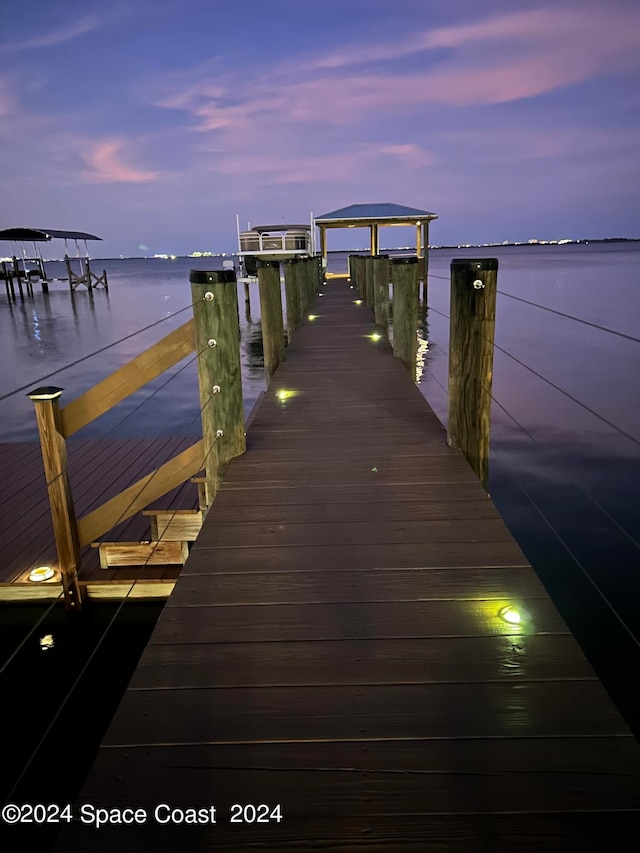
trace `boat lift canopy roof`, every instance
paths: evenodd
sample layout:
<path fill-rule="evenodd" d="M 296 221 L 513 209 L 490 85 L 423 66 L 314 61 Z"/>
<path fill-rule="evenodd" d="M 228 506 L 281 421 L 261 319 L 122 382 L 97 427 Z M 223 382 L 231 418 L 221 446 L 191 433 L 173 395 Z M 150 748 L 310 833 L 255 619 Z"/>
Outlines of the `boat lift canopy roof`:
<path fill-rule="evenodd" d="M 102 240 L 102 238 L 96 236 L 85 232 L 75 231 L 44 229 L 26 228 L 17 228 L 4 229 L 0 231 L 0 240 L 9 241 L 48 241 L 52 239 L 97 240 Z"/>
<path fill-rule="evenodd" d="M 310 224 L 283 224 L 251 226 L 249 230 L 254 232 L 261 233 L 295 230 L 300 230 L 311 231 L 311 227 Z"/>

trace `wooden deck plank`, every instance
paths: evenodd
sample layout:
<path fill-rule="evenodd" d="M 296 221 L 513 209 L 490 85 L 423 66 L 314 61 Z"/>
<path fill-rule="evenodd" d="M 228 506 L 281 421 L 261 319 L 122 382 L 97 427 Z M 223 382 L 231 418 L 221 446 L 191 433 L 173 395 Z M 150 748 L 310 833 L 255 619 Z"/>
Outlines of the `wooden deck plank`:
<path fill-rule="evenodd" d="M 269 826 L 229 826 L 228 819 L 189 834 L 189 850 L 390 851 L 407 850 L 470 851 L 635 849 L 640 821 L 640 750 L 529 564 L 460 454 L 447 447 L 443 428 L 384 340 L 375 345 L 365 336 L 376 328 L 367 309 L 355 306 L 355 292 L 337 280 L 312 307 L 319 319 L 298 329 L 251 424 L 245 456 L 233 460 L 81 792 L 81 801 L 132 806 L 167 799 L 191 806 L 214 802 L 224 812 L 232 802 L 281 802 L 287 819 Z M 56 850 L 112 850 L 135 837 L 126 833 L 94 833 L 75 826 L 64 831 Z M 151 825 L 142 829 L 145 849 L 182 850 L 186 837 Z M 516 627 L 501 620 L 497 611 L 509 602 L 527 610 L 529 617 Z M 283 403 L 274 395 L 280 387 L 299 392 Z"/>
<path fill-rule="evenodd" d="M 548 741 L 542 744 L 543 761 L 532 756 L 532 745 L 520 740 L 449 743 L 444 750 L 442 742 L 367 743 L 365 768 L 361 764 L 356 742 L 344 743 L 344 756 L 331 743 L 334 765 L 323 754 L 324 744 L 303 744 L 302 750 L 307 762 L 316 761 L 306 768 L 289 744 L 241 746 L 235 751 L 217 744 L 183 748 L 183 755 L 174 747 L 137 749 L 131 763 L 146 768 L 148 783 L 141 802 L 153 805 L 164 800 L 163 791 L 176 790 L 171 804 L 190 807 L 190 773 L 202 778 L 201 800 L 217 803 L 221 811 L 236 802 L 251 801 L 251 793 L 262 790 L 268 772 L 270 802 L 288 803 L 292 788 L 299 793 L 285 810 L 288 818 L 316 814 L 334 820 L 341 816 L 384 814 L 425 814 L 479 812 L 527 812 L 532 791 L 528 780 L 538 778 L 545 793 L 541 806 L 548 814 L 586 808 L 602 811 L 612 807 L 635 809 L 640 788 L 629 771 L 602 773 L 593 764 L 579 757 L 580 738 L 562 740 L 562 746 L 569 741 L 578 769 L 569 770 L 548 759 L 553 747 Z M 126 771 L 111 807 L 136 800 L 136 773 Z M 105 750 L 101 763 L 106 772 L 118 773 L 120 750 Z M 233 770 L 225 760 L 235 762 L 237 751 L 245 756 L 239 768 Z M 282 766 L 282 755 L 292 757 L 291 763 Z M 272 759 L 270 767 L 262 754 L 263 748 Z M 442 772 L 442 765 L 452 768 Z M 346 760 L 351 753 L 353 764 Z"/>
<path fill-rule="evenodd" d="M 343 522 L 320 522 L 289 524 L 285 523 L 268 525 L 246 523 L 240 532 L 237 525 L 212 525 L 206 528 L 198 539 L 200 548 L 212 548 L 247 547 L 244 542 L 251 541 L 251 548 L 332 545 L 425 544 L 444 542 L 460 543 L 485 541 L 489 542 L 512 541 L 511 535 L 501 519 L 431 519 L 423 521 L 399 521 L 395 522 L 371 521 L 350 521 L 347 512 Z"/>
<path fill-rule="evenodd" d="M 276 639 L 281 641 L 304 640 L 379 639 L 503 635 L 512 634 L 512 628 L 497 617 L 498 607 L 494 601 L 460 600 L 423 601 L 406 600 L 383 602 L 334 602 L 317 604 L 229 605 L 220 607 L 203 605 L 198 607 L 172 606 L 165 610 L 150 641 L 156 643 L 188 642 L 193 643 L 265 641 Z M 568 628 L 548 598 L 519 600 L 531 616 L 529 631 L 539 633 L 565 633 Z"/>
<path fill-rule="evenodd" d="M 629 731 L 598 680 L 516 683 L 472 682 L 418 685 L 361 685 L 264 687 L 128 691 L 104 740 L 105 746 L 127 746 L 170 743 L 255 742 L 282 740 L 323 740 L 445 738 L 507 738 L 512 736 L 551 737 L 623 735 Z"/>
<path fill-rule="evenodd" d="M 523 637 L 518 635 L 459 637 L 435 637 L 426 639 L 354 640 L 329 641 L 247 642 L 152 644 L 145 649 L 130 685 L 132 690 L 149 688 L 222 687 L 352 684 L 389 684 L 446 682 L 521 681 L 594 678 L 593 671 L 569 633 Z"/>
<path fill-rule="evenodd" d="M 546 591 L 531 568 L 502 567 L 495 569 L 437 569 L 431 568 L 362 570 L 358 572 L 340 570 L 331 572 L 271 572 L 232 574 L 223 573 L 187 575 L 172 596 L 167 606 L 279 604 L 295 603 L 368 602 L 464 599 L 468 601 L 495 599 L 502 603 L 517 589 L 519 595 L 525 598 L 545 597 Z"/>
<path fill-rule="evenodd" d="M 256 524 L 298 524 L 312 521 L 319 524 L 340 523 L 347 517 L 351 523 L 368 522 L 424 522 L 434 520 L 458 520 L 499 519 L 498 512 L 489 500 L 422 500 L 398 502 L 388 500 L 376 502 L 363 500 L 359 502 L 345 501 L 328 504 L 319 501 L 313 504 L 276 501 L 265 499 L 265 489 L 255 492 L 256 501 L 247 502 L 243 495 L 226 491 L 216 498 L 216 520 L 215 529 L 230 528 L 234 525 Z"/>
<path fill-rule="evenodd" d="M 192 548 L 193 559 L 184 566 L 183 575 L 222 572 L 252 572 L 268 570 L 281 571 L 316 571 L 334 567 L 341 570 L 353 570 L 381 568 L 449 567 L 454 568 L 510 566 L 524 566 L 528 562 L 514 541 L 450 543 L 433 543 L 418 545 L 393 544 L 365 545 L 317 545 L 312 548 L 301 546 L 246 548 L 227 548 L 205 549 L 196 541 Z"/>

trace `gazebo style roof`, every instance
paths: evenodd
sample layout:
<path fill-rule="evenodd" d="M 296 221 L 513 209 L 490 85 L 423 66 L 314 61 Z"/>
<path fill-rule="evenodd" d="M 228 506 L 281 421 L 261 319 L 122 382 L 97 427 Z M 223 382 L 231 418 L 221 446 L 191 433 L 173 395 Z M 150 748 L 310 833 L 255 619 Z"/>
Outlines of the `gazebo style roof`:
<path fill-rule="evenodd" d="M 432 220 L 437 218 L 437 214 L 416 208 L 390 203 L 372 203 L 370 204 L 354 204 L 327 213 L 319 217 L 315 217 L 316 225 L 326 227 L 339 227 L 376 224 L 381 225 L 414 225 L 419 222 Z"/>

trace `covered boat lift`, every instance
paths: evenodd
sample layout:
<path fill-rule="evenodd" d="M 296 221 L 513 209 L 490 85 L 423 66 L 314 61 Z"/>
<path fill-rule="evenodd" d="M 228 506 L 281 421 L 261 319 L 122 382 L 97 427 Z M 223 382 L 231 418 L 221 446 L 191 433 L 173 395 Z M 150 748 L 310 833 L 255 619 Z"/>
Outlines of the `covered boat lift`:
<path fill-rule="evenodd" d="M 76 231 L 17 227 L 0 230 L 0 241 L 8 241 L 11 246 L 11 261 L 1 261 L 0 270 L 0 278 L 4 281 L 8 297 L 15 299 L 14 279 L 17 283 L 22 298 L 23 294 L 22 285 L 24 281 L 28 292 L 33 293 L 33 281 L 40 281 L 44 292 L 48 290 L 48 283 L 55 280 L 68 281 L 71 291 L 83 284 L 89 289 L 101 286 L 108 290 L 107 274 L 105 269 L 100 276 L 91 270 L 87 244 L 87 240 L 99 240 L 103 239 L 87 232 Z M 43 257 L 38 245 L 53 239 L 64 240 L 65 250 L 64 257 L 67 273 L 67 278 L 54 279 L 47 276 Z M 75 242 L 76 250 L 75 258 L 79 261 L 80 268 L 78 273 L 73 268 L 68 243 L 71 239 Z M 33 243 L 34 257 L 28 257 L 24 243 Z M 81 254 L 79 241 L 84 242 L 84 255 Z M 20 257 L 18 257 L 15 246 L 17 242 L 20 246 Z"/>

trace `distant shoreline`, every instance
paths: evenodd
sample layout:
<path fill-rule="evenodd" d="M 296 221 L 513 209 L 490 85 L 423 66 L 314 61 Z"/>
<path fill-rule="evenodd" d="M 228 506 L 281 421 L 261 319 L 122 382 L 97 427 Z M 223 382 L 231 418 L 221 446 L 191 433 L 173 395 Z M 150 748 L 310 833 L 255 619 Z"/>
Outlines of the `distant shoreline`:
<path fill-rule="evenodd" d="M 442 245 L 430 245 L 429 250 L 450 250 L 518 247 L 538 247 L 580 245 L 640 242 L 640 238 L 614 237 L 616 238 L 599 238 L 577 239 L 573 240 L 510 242 L 476 244 Z M 95 257 L 90 260 L 94 261 L 121 260 L 165 260 L 210 258 L 229 258 L 236 257 L 238 253 L 237 252 L 201 252 L 184 255 L 125 256 L 117 256 L 105 258 Z M 370 251 L 367 247 L 359 248 L 328 250 L 327 255 L 350 253 L 360 253 Z M 393 248 L 382 248 L 382 252 L 413 251 L 415 247 L 406 246 Z M 56 262 L 64 259 L 45 259 L 45 262 Z"/>

